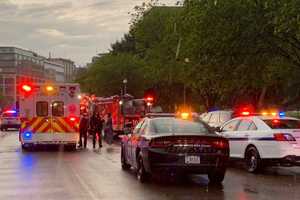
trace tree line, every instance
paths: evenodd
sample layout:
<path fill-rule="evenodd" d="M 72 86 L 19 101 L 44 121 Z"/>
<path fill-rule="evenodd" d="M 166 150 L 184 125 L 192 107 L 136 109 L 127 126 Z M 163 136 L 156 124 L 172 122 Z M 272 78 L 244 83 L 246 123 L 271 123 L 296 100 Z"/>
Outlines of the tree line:
<path fill-rule="evenodd" d="M 152 88 L 157 94 L 157 104 L 161 105 L 167 111 L 172 111 L 183 104 L 184 90 L 186 95 L 186 102 L 198 111 L 203 111 L 218 108 L 230 108 L 243 104 L 248 105 L 250 104 L 257 108 L 268 107 L 277 107 L 287 109 L 295 109 L 300 105 L 300 0 L 185 0 L 182 4 L 175 7 L 157 6 L 157 1 L 135 7 L 129 32 L 124 35 L 122 39 L 112 44 L 109 53 L 101 57 L 88 68 L 86 72 L 78 76 L 78 81 L 86 92 L 95 93 L 101 96 L 119 94 L 124 77 L 128 80 L 128 93 L 141 97 L 146 89 Z"/>

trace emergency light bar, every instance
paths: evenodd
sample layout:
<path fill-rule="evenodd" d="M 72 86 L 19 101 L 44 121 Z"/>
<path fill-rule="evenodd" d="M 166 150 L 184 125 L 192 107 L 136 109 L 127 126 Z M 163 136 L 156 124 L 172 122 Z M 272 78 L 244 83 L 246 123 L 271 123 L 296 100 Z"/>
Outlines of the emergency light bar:
<path fill-rule="evenodd" d="M 31 92 L 32 89 L 31 86 L 27 85 L 22 85 L 21 89 L 25 92 Z"/>
<path fill-rule="evenodd" d="M 18 112 L 14 110 L 9 110 L 4 112 L 5 113 L 12 114 L 16 114 Z"/>

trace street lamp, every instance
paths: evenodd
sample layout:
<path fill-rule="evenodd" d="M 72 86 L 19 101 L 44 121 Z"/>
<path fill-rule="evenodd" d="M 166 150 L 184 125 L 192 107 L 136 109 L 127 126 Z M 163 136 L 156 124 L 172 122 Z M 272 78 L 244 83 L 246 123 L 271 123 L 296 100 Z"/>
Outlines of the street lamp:
<path fill-rule="evenodd" d="M 127 91 L 125 90 L 127 90 L 126 86 L 127 82 L 128 82 L 126 78 L 123 80 L 124 90 L 124 95 L 126 95 Z"/>
<path fill-rule="evenodd" d="M 184 80 L 183 96 L 184 98 L 184 107 L 186 107 L 186 86 L 185 81 L 187 80 Z M 185 58 L 184 61 L 185 64 L 188 64 L 190 62 L 189 58 Z M 186 75 L 184 74 L 185 79 L 186 79 Z M 184 66 L 184 71 L 186 71 L 185 68 Z"/>

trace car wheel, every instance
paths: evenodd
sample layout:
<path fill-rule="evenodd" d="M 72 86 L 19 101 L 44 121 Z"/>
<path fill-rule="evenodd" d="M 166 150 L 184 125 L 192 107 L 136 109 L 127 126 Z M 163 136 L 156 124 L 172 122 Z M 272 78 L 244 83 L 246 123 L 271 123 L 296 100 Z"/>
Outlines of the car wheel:
<path fill-rule="evenodd" d="M 28 152 L 33 151 L 33 146 L 31 145 L 26 144 L 28 145 L 24 144 L 22 144 L 21 147 L 23 152 Z"/>
<path fill-rule="evenodd" d="M 245 164 L 247 171 L 251 173 L 255 173 L 259 172 L 262 168 L 262 162 L 259 153 L 255 147 L 251 147 L 247 149 L 245 155 Z"/>
<path fill-rule="evenodd" d="M 127 170 L 130 169 L 131 166 L 128 164 L 127 165 L 126 159 L 124 153 L 123 146 L 121 149 L 121 166 L 123 170 Z"/>
<path fill-rule="evenodd" d="M 138 161 L 137 165 L 138 163 L 137 168 L 137 179 L 140 181 L 138 182 L 144 183 L 148 181 L 149 175 L 145 170 L 142 157 L 143 156 L 139 155 L 137 161 Z"/>
<path fill-rule="evenodd" d="M 70 145 L 65 145 L 64 148 L 65 151 L 71 151 L 69 152 L 73 151 L 76 151 L 76 144 L 68 144 Z"/>
<path fill-rule="evenodd" d="M 28 149 L 26 148 L 28 147 L 23 144 L 21 145 L 22 151 L 27 151 Z"/>
<path fill-rule="evenodd" d="M 225 174 L 226 170 L 224 169 L 217 169 L 219 170 L 214 170 L 209 173 L 208 174 L 209 182 L 213 184 L 218 184 L 222 183 L 225 177 Z"/>

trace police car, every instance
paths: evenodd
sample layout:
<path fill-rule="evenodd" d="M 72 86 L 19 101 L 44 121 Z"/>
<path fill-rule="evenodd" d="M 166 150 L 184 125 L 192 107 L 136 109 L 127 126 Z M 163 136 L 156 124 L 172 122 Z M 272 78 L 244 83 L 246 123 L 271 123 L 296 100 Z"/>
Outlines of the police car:
<path fill-rule="evenodd" d="M 230 149 L 230 158 L 244 159 L 247 171 L 254 173 L 260 171 L 263 167 L 268 166 L 280 165 L 285 166 L 300 166 L 300 120 L 295 118 L 285 117 L 283 113 L 279 113 L 277 114 L 273 113 L 269 115 L 265 113 L 259 116 L 252 116 L 247 113 L 248 116 L 243 116 L 235 118 L 225 123 L 219 130 L 219 134 L 229 139 Z"/>
<path fill-rule="evenodd" d="M 12 128 L 19 129 L 21 124 L 20 119 L 18 115 L 17 111 L 13 110 L 5 110 L 0 116 L 0 130 L 3 131 L 9 129 L 7 128 Z"/>

